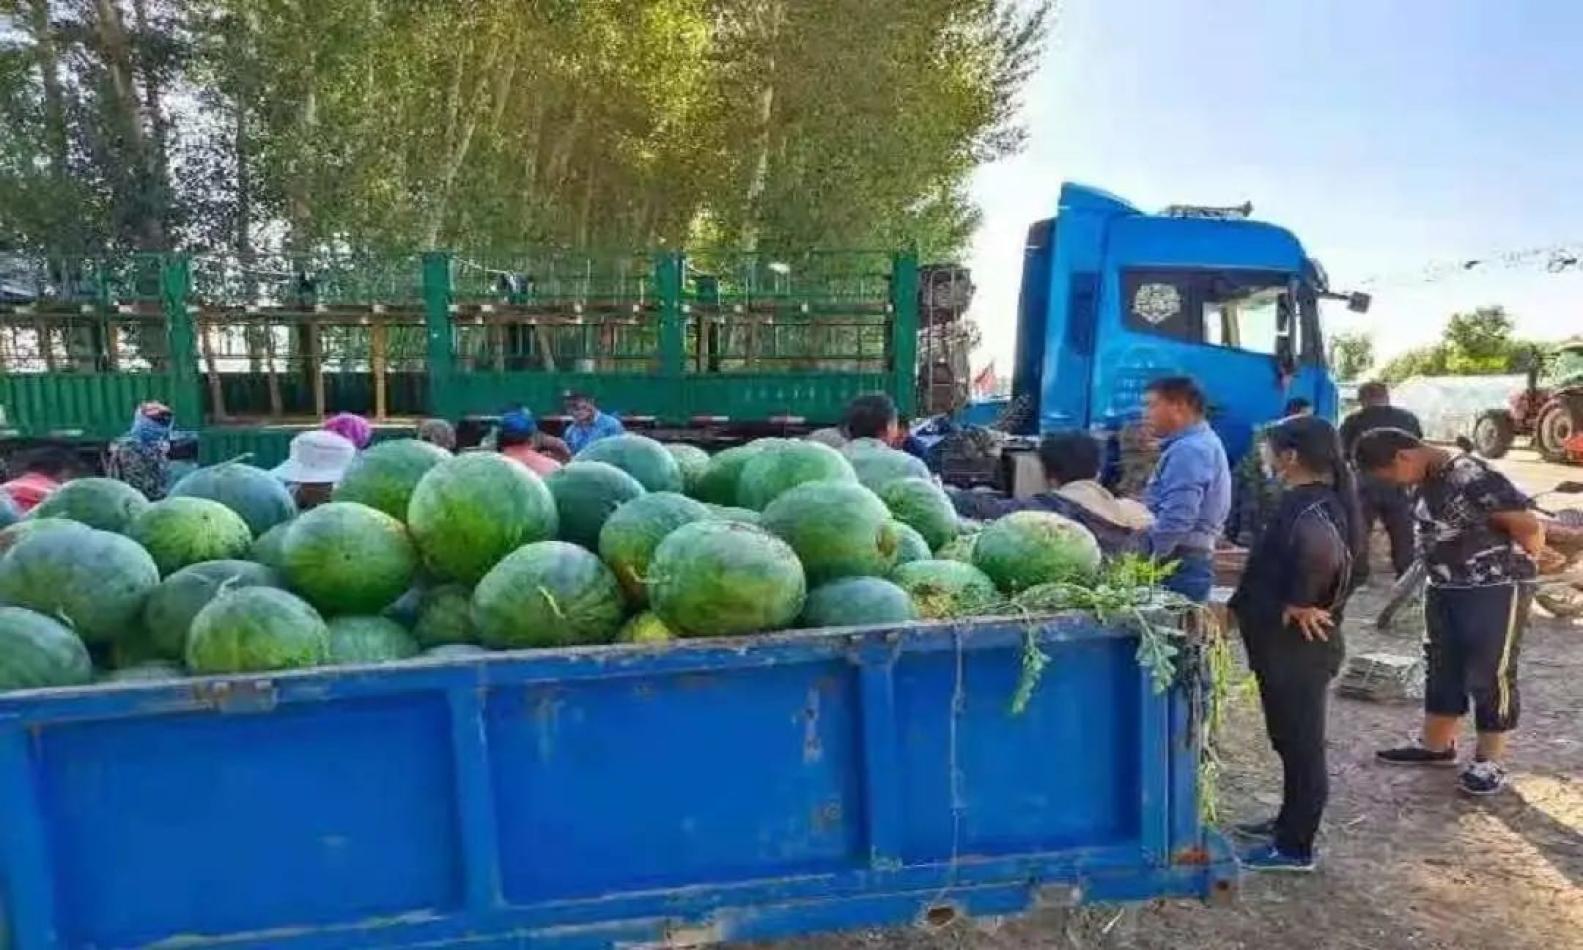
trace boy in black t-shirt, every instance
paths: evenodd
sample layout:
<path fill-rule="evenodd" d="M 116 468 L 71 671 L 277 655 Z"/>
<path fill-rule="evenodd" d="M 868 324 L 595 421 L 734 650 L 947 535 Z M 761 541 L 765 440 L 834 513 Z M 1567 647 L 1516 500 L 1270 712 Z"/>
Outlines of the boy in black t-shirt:
<path fill-rule="evenodd" d="M 1378 429 L 1359 436 L 1355 454 L 1358 469 L 1387 483 L 1416 489 L 1417 552 L 1427 572 L 1425 725 L 1419 745 L 1379 751 L 1381 761 L 1402 765 L 1456 765 L 1456 736 L 1471 696 L 1478 736 L 1474 760 L 1460 773 L 1461 790 L 1474 795 L 1495 794 L 1506 785 L 1501 764 L 1508 732 L 1517 725 L 1519 709 L 1517 662 L 1531 597 L 1531 585 L 1545 540 L 1542 524 L 1530 509 L 1529 500 L 1505 477 L 1474 457 L 1429 446 L 1401 429 Z"/>

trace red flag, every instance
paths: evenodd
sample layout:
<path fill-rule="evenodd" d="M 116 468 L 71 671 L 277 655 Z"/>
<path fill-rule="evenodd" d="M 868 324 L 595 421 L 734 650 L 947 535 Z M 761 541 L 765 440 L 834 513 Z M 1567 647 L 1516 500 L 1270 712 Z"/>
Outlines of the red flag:
<path fill-rule="evenodd" d="M 996 381 L 994 360 L 993 360 L 973 378 L 971 385 L 975 395 L 984 396 L 993 395 Z"/>

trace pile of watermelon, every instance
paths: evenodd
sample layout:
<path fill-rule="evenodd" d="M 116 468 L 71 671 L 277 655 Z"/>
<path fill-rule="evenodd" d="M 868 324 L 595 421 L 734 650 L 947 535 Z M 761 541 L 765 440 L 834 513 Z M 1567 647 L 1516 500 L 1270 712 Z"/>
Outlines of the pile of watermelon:
<path fill-rule="evenodd" d="M 975 616 L 1002 611 L 1015 595 L 1039 584 L 1083 580 L 1099 567 L 1099 548 L 1086 529 L 1054 514 L 1027 511 L 981 526 L 958 520 L 948 497 L 917 461 L 880 444 L 854 443 L 841 452 L 813 442 L 768 438 L 714 454 L 630 434 L 596 443 L 547 479 L 494 452 L 453 455 L 414 440 L 384 442 L 362 455 L 331 501 L 302 514 L 272 474 L 237 461 L 193 471 L 164 500 L 151 503 L 122 483 L 98 478 L 74 480 L 26 518 L 0 529 L 0 690 L 78 685 L 99 678 L 139 680 L 401 661 L 416 656 L 471 657 L 482 651 L 668 642 L 679 639 Z"/>

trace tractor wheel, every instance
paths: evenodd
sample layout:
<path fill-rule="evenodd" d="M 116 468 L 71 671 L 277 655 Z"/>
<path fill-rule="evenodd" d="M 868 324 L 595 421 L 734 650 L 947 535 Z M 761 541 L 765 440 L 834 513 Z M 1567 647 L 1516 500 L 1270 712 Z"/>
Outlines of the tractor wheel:
<path fill-rule="evenodd" d="M 1496 409 L 1488 411 L 1480 415 L 1475 421 L 1472 433 L 1472 441 L 1476 452 L 1488 459 L 1500 459 L 1509 452 L 1515 437 L 1515 427 L 1509 411 Z"/>
<path fill-rule="evenodd" d="M 1558 398 L 1549 400 L 1540 410 L 1535 421 L 1533 442 L 1536 449 L 1545 461 L 1555 463 L 1565 463 L 1568 459 L 1566 443 L 1576 431 L 1576 424 L 1570 408 L 1564 400 Z"/>

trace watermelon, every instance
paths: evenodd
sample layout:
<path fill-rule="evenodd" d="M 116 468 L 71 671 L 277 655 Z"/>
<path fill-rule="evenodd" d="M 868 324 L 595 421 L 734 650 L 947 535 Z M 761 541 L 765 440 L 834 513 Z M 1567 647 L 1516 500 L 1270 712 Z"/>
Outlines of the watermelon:
<path fill-rule="evenodd" d="M 359 454 L 332 493 L 332 500 L 358 502 L 377 509 L 399 520 L 406 521 L 411 497 L 419 481 L 432 468 L 453 457 L 451 453 L 436 445 L 415 439 L 398 439 L 379 443 Z"/>
<path fill-rule="evenodd" d="M 891 579 L 910 595 L 920 617 L 924 619 L 952 619 L 983 614 L 994 610 L 999 604 L 998 592 L 993 581 L 975 566 L 953 560 L 926 560 L 903 564 L 894 571 Z"/>
<path fill-rule="evenodd" d="M 90 682 L 93 676 L 92 664 L 86 645 L 68 626 L 48 616 L 17 606 L 0 606 L 0 691 L 79 685 Z"/>
<path fill-rule="evenodd" d="M 0 602 L 26 607 L 52 617 L 64 618 L 87 644 L 106 644 L 138 627 L 144 602 L 160 581 L 158 567 L 148 553 L 134 541 L 119 534 L 75 525 L 65 528 L 31 532 L 0 560 Z"/>
<path fill-rule="evenodd" d="M 780 494 L 800 484 L 813 481 L 834 480 L 857 481 L 856 476 L 850 463 L 838 451 L 820 443 L 803 441 L 783 440 L 769 446 L 750 459 L 742 470 L 738 485 L 737 505 L 751 509 L 761 511 Z"/>
<path fill-rule="evenodd" d="M 763 444 L 757 442 L 726 449 L 712 456 L 706 469 L 689 493 L 700 500 L 717 505 L 732 506 L 737 504 L 738 481 L 742 470 L 748 461 L 766 448 Z"/>
<path fill-rule="evenodd" d="M 918 619 L 917 610 L 910 595 L 895 583 L 875 577 L 847 577 L 831 581 L 814 588 L 809 592 L 799 622 L 800 627 L 811 628 L 910 623 Z"/>
<path fill-rule="evenodd" d="M 646 494 L 642 484 L 622 470 L 604 462 L 577 460 L 551 474 L 545 482 L 554 499 L 560 524 L 560 538 L 593 550 L 597 549 L 601 530 L 606 520 L 623 504 Z"/>
<path fill-rule="evenodd" d="M 39 520 L 23 520 L 0 530 L 0 556 L 2 556 L 22 540 L 35 532 L 63 529 L 71 529 L 82 527 L 81 523 L 60 518 L 50 518 Z"/>
<path fill-rule="evenodd" d="M 682 492 L 690 496 L 694 495 L 710 464 L 710 456 L 704 449 L 685 443 L 666 443 L 664 447 L 676 461 L 682 477 Z"/>
<path fill-rule="evenodd" d="M 126 533 L 150 552 L 164 577 L 184 567 L 198 562 L 245 557 L 253 542 L 252 532 L 240 515 L 220 502 L 198 497 L 172 497 L 149 505 L 133 520 Z"/>
<path fill-rule="evenodd" d="M 8 493 L 0 491 L 0 530 L 22 521 L 22 513 Z"/>
<path fill-rule="evenodd" d="M 544 541 L 526 545 L 506 557 L 480 581 L 473 594 L 473 613 L 483 644 L 498 648 L 551 647 L 611 642 L 625 617 L 621 590 L 613 573 L 594 555 L 582 547 L 563 541 Z"/>
<path fill-rule="evenodd" d="M 284 549 L 285 539 L 291 523 L 287 521 L 275 526 L 256 539 L 249 550 L 247 559 L 282 571 L 284 564 Z"/>
<path fill-rule="evenodd" d="M 806 589 L 805 574 L 793 548 L 762 528 L 732 522 L 701 521 L 679 527 L 660 543 L 650 564 L 649 593 L 656 614 L 679 636 L 724 636 L 780 629 L 791 625 L 802 610 Z"/>
<path fill-rule="evenodd" d="M 419 574 L 415 575 L 414 584 L 379 614 L 387 618 L 410 630 L 416 621 L 425 586 L 420 570 Z"/>
<path fill-rule="evenodd" d="M 629 474 L 641 484 L 647 492 L 681 492 L 685 484 L 677 459 L 660 443 L 648 437 L 629 433 L 602 439 L 590 444 L 575 456 L 577 461 L 607 463 Z"/>
<path fill-rule="evenodd" d="M 142 493 L 125 483 L 111 478 L 87 477 L 68 481 L 53 492 L 31 511 L 28 517 L 33 519 L 64 518 L 101 530 L 123 533 L 133 520 L 149 503 Z"/>
<path fill-rule="evenodd" d="M 490 651 L 482 647 L 471 644 L 446 644 L 426 649 L 421 655 L 427 658 L 444 659 L 455 659 L 474 658 L 487 655 Z"/>
<path fill-rule="evenodd" d="M 900 541 L 894 529 L 890 512 L 874 493 L 855 482 L 834 480 L 805 482 L 781 494 L 764 509 L 761 526 L 788 543 L 796 553 L 805 570 L 808 583 L 816 585 L 832 579 L 849 576 L 883 576 L 896 564 Z"/>
<path fill-rule="evenodd" d="M 286 591 L 270 587 L 248 587 L 224 591 L 201 609 L 193 621 L 187 643 L 185 661 L 188 669 L 198 674 L 241 673 L 310 667 L 324 663 L 329 657 L 329 634 L 325 623 L 311 605 Z"/>
<path fill-rule="evenodd" d="M 248 526 L 253 537 L 261 536 L 275 526 L 293 518 L 297 512 L 295 500 L 284 484 L 271 473 L 259 468 L 238 462 L 228 462 L 196 470 L 179 481 L 171 489 L 168 497 L 197 497 L 219 502 L 238 514 Z"/>
<path fill-rule="evenodd" d="M 956 536 L 958 521 L 954 507 L 945 492 L 930 478 L 902 478 L 887 483 L 877 492 L 896 519 L 911 526 L 921 534 L 932 550 L 937 550 Z"/>
<path fill-rule="evenodd" d="M 851 464 L 860 483 L 877 492 L 883 485 L 898 479 L 911 477 L 929 479 L 931 474 L 926 464 L 915 456 L 896 450 L 875 441 L 864 440 L 845 445 L 840 451 Z"/>
<path fill-rule="evenodd" d="M 600 532 L 598 553 L 615 574 L 631 605 L 640 606 L 647 602 L 646 577 L 654 549 L 673 530 L 685 524 L 714 517 L 709 508 L 700 502 L 672 492 L 655 492 L 635 499 L 622 505 L 607 519 Z"/>
<path fill-rule="evenodd" d="M 516 461 L 494 453 L 470 453 L 444 460 L 424 474 L 414 489 L 407 513 L 408 526 L 426 567 L 437 579 L 474 584 L 505 556 L 524 544 L 555 537 L 558 524 L 555 501 L 539 477 Z"/>
<path fill-rule="evenodd" d="M 909 525 L 894 520 L 892 524 L 898 539 L 897 565 L 919 560 L 928 560 L 934 557 L 928 544 L 918 532 Z"/>
<path fill-rule="evenodd" d="M 1099 568 L 1102 555 L 1096 539 L 1088 529 L 1074 521 L 1050 511 L 1026 510 L 1008 514 L 987 525 L 978 535 L 972 553 L 973 564 L 990 576 L 1004 593 L 1013 594 L 1039 584 L 1059 582 L 1081 582 L 1091 578 Z"/>
<path fill-rule="evenodd" d="M 418 655 L 420 648 L 418 642 L 399 624 L 387 618 L 374 616 L 340 616 L 328 621 L 329 651 L 328 664 L 335 665 L 384 663 L 408 658 Z"/>
<path fill-rule="evenodd" d="M 471 616 L 472 590 L 462 585 L 446 584 L 424 590 L 419 602 L 417 617 L 411 630 L 419 644 L 426 648 L 448 644 L 473 644 L 478 642 L 477 628 Z"/>
<path fill-rule="evenodd" d="M 615 638 L 618 643 L 664 643 L 675 639 L 674 634 L 656 614 L 651 611 L 646 611 L 633 617 L 622 626 Z"/>
<path fill-rule="evenodd" d="M 953 560 L 973 564 L 973 551 L 978 537 L 978 533 L 966 533 L 959 535 L 937 549 L 934 558 L 941 560 Z"/>
<path fill-rule="evenodd" d="M 417 554 L 402 522 L 382 512 L 356 502 L 330 502 L 308 511 L 293 521 L 283 544 L 284 573 L 292 588 L 324 614 L 370 614 L 379 612 L 400 597 L 410 587 L 418 566 Z"/>
<path fill-rule="evenodd" d="M 881 439 L 872 437 L 861 437 L 856 439 L 852 439 L 839 446 L 839 450 L 846 454 L 857 452 L 881 450 L 887 450 L 892 448 L 889 443 Z"/>
<path fill-rule="evenodd" d="M 754 510 L 739 507 L 709 504 L 711 514 L 718 520 L 732 521 L 746 524 L 757 525 L 761 524 L 761 514 Z"/>
<path fill-rule="evenodd" d="M 154 647 L 152 637 L 139 616 L 137 621 L 121 631 L 106 650 L 101 644 L 89 649 L 99 667 L 108 664 L 113 670 L 165 660 Z"/>
<path fill-rule="evenodd" d="M 169 575 L 150 593 L 143 607 L 142 618 L 152 652 L 159 658 L 178 661 L 185 656 L 185 648 L 193 617 L 223 589 L 257 586 L 284 587 L 283 580 L 273 569 L 254 562 L 237 560 L 216 560 L 189 565 Z"/>
<path fill-rule="evenodd" d="M 102 678 L 109 682 L 143 682 L 172 680 L 184 678 L 185 673 L 181 667 L 173 663 L 156 660 L 152 660 L 116 669 Z"/>

